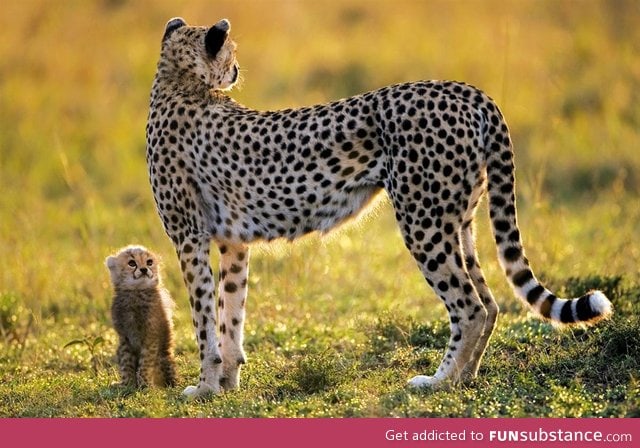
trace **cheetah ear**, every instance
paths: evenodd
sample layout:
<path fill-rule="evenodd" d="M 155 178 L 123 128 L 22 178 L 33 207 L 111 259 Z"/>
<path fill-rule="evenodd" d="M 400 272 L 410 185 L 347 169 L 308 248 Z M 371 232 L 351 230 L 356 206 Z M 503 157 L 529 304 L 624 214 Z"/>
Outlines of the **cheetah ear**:
<path fill-rule="evenodd" d="M 167 23 L 165 28 L 165 32 L 162 40 L 163 42 L 170 37 L 171 34 L 177 29 L 187 25 L 183 18 L 178 17 L 177 17 L 170 19 Z"/>
<path fill-rule="evenodd" d="M 212 58 L 214 58 L 220 50 L 228 36 L 230 29 L 230 22 L 226 19 L 222 19 L 209 29 L 205 37 L 205 47 L 208 55 Z"/>
<path fill-rule="evenodd" d="M 117 261 L 116 257 L 112 256 L 110 256 L 105 259 L 105 264 L 111 272 L 116 266 L 116 261 Z"/>

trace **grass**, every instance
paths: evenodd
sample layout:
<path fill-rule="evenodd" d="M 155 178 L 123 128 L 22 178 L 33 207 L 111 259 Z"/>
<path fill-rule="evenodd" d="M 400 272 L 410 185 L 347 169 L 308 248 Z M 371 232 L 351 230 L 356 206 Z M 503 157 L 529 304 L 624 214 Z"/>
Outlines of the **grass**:
<path fill-rule="evenodd" d="M 123 0 L 53 2 L 30 0 L 6 4 L 0 21 L 0 270 L 0 416 L 165 417 L 191 416 L 320 417 L 379 416 L 617 416 L 640 416 L 640 200 L 640 145 L 639 9 L 634 1 L 610 3 L 584 0 L 577 9 L 572 1 L 461 2 L 236 2 Z M 399 236 L 389 204 L 384 201 L 372 217 L 321 240 L 313 235 L 298 243 L 253 249 L 245 346 L 250 360 L 243 370 L 241 389 L 202 403 L 183 402 L 179 392 L 196 378 L 199 369 L 185 294 L 174 253 L 156 215 L 144 164 L 144 133 L 148 96 L 164 22 L 177 14 L 194 23 L 212 23 L 225 16 L 231 19 L 246 83 L 232 96 L 255 108 L 289 107 L 333 99 L 390 83 L 425 78 L 461 79 L 482 87 L 498 101 L 510 122 L 516 147 L 519 217 L 528 255 L 538 275 L 556 292 L 575 296 L 595 287 L 604 290 L 615 304 L 614 319 L 589 329 L 557 329 L 528 315 L 511 292 L 497 263 L 484 207 L 479 211 L 478 246 L 486 275 L 503 312 L 476 382 L 450 391 L 412 392 L 404 384 L 416 373 L 432 373 L 438 365 L 448 337 L 445 310 L 422 279 Z M 115 248 L 131 243 L 145 244 L 165 257 L 165 280 L 178 305 L 176 320 L 179 386 L 170 390 L 124 391 L 109 387 L 118 377 L 112 358 L 117 340 L 109 319 L 111 293 L 104 258 Z"/>
<path fill-rule="evenodd" d="M 475 417 L 572 416 L 639 417 L 640 387 L 637 374 L 640 368 L 640 329 L 638 287 L 627 287 L 620 278 L 592 277 L 582 281 L 571 280 L 567 285 L 596 286 L 610 293 L 615 291 L 614 304 L 620 313 L 611 321 L 596 328 L 559 331 L 540 321 L 508 313 L 501 320 L 478 378 L 474 383 L 449 391 L 417 392 L 406 389 L 404 383 L 408 374 L 435 369 L 448 339 L 447 321 L 440 318 L 424 322 L 400 312 L 386 312 L 375 318 L 358 318 L 353 325 L 328 327 L 326 322 L 308 323 L 294 317 L 282 317 L 258 334 L 252 331 L 247 339 L 250 362 L 243 371 L 244 384 L 241 390 L 202 403 L 182 401 L 179 390 L 124 391 L 108 386 L 116 377 L 115 369 L 109 360 L 114 339 L 96 349 L 79 344 L 64 348 L 41 343 L 28 354 L 20 353 L 7 354 L 3 360 L 5 381 L 0 388 L 0 414 L 16 416 L 97 416 L 127 417 L 150 416 L 278 417 L 387 416 L 468 416 Z M 198 371 L 188 337 L 181 337 L 178 351 L 179 371 L 182 376 L 193 377 Z M 64 331 L 59 334 L 53 329 L 49 340 L 65 340 Z M 110 334 L 106 325 L 98 332 Z"/>

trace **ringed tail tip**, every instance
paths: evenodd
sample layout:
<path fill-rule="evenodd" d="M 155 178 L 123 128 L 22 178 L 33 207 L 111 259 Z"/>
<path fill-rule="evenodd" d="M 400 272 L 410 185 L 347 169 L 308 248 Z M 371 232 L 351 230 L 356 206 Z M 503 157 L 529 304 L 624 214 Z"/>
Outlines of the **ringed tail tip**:
<path fill-rule="evenodd" d="M 562 299 L 556 300 L 558 306 L 551 313 L 551 319 L 563 324 L 583 324 L 590 325 L 610 317 L 614 311 L 611 303 L 607 297 L 601 291 L 593 290 L 579 298 L 575 299 Z"/>
<path fill-rule="evenodd" d="M 594 290 L 587 293 L 590 298 L 589 303 L 591 309 L 595 315 L 594 320 L 599 320 L 608 318 L 612 315 L 613 311 L 613 307 L 611 303 L 604 293 L 598 290 Z"/>

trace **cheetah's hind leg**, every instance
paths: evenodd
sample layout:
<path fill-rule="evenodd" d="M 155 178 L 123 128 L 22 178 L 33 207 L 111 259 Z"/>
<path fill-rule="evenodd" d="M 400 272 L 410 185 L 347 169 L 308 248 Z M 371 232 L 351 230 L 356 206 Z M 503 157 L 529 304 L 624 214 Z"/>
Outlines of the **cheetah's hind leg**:
<path fill-rule="evenodd" d="M 434 389 L 444 388 L 459 381 L 463 370 L 471 359 L 478 341 L 484 332 L 487 311 L 482 303 L 467 271 L 462 264 L 462 249 L 459 239 L 459 231 L 448 232 L 433 228 L 426 233 L 427 241 L 436 241 L 442 239 L 429 254 L 425 254 L 421 246 L 410 239 L 407 240 L 411 253 L 417 261 L 423 274 L 436 293 L 444 303 L 449 313 L 451 333 L 446 352 L 434 376 L 417 375 L 408 382 L 410 386 L 421 388 L 428 387 Z"/>
<path fill-rule="evenodd" d="M 484 325 L 483 333 L 480 337 L 470 360 L 464 368 L 461 374 L 461 381 L 466 382 L 476 378 L 481 361 L 494 329 L 497 319 L 499 311 L 498 305 L 494 298 L 492 293 L 487 284 L 480 266 L 475 245 L 473 227 L 472 223 L 468 222 L 466 226 L 463 226 L 462 233 L 463 248 L 465 256 L 465 266 L 476 290 L 487 312 L 487 316 Z"/>
<path fill-rule="evenodd" d="M 475 241 L 475 227 L 474 222 L 477 206 L 486 191 L 486 176 L 483 175 L 477 182 L 474 188 L 464 216 L 460 236 L 464 260 L 464 266 L 481 301 L 487 312 L 484 328 L 469 362 L 465 366 L 461 375 L 461 381 L 466 382 L 476 378 L 481 361 L 495 326 L 498 316 L 499 308 L 487 284 L 479 262 Z"/>

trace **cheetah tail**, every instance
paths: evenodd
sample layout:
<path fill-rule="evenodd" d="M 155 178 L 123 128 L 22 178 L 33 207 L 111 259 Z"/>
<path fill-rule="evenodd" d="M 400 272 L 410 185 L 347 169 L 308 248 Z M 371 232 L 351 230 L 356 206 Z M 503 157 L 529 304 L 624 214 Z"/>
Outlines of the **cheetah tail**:
<path fill-rule="evenodd" d="M 533 272 L 525 255 L 516 217 L 514 165 L 512 145 L 508 136 L 495 132 L 489 139 L 493 140 L 487 148 L 487 168 L 489 207 L 494 236 L 497 246 L 500 262 L 517 295 L 524 300 L 541 316 L 555 322 L 565 324 L 594 323 L 611 315 L 613 306 L 601 291 L 591 291 L 580 297 L 567 299 L 559 298 L 540 284 Z"/>

